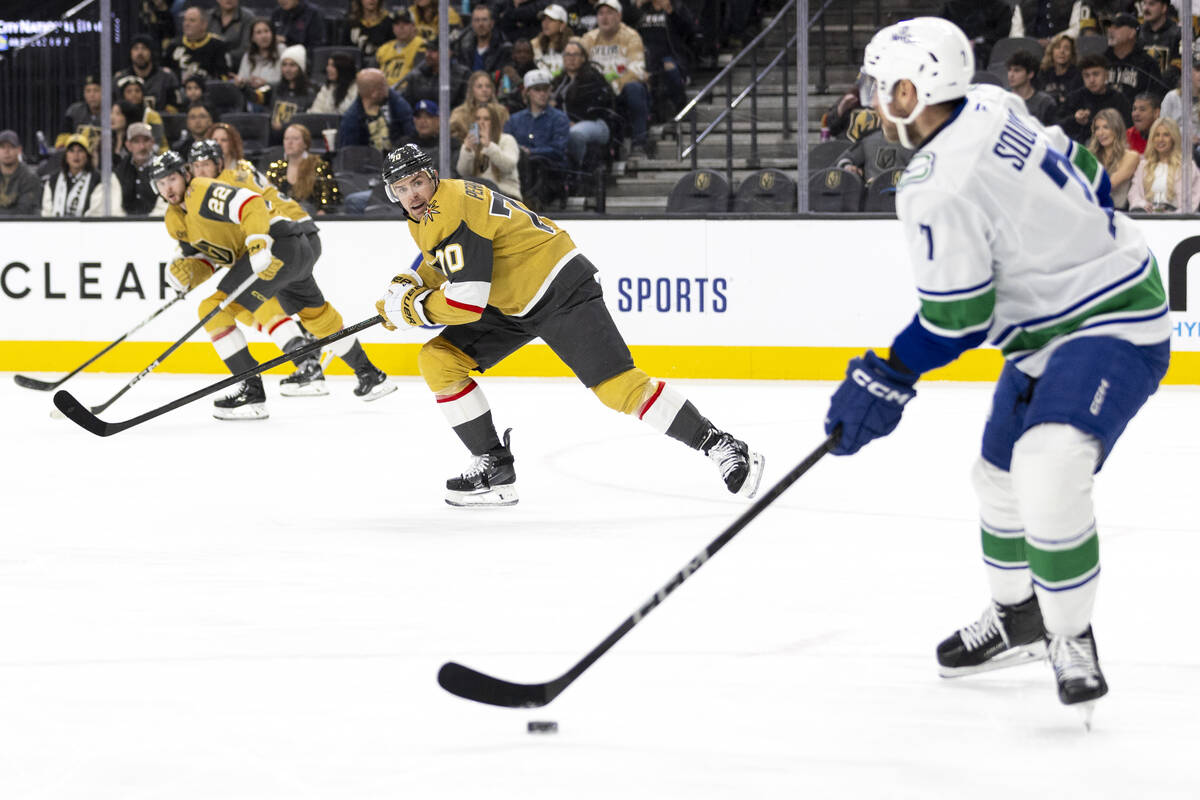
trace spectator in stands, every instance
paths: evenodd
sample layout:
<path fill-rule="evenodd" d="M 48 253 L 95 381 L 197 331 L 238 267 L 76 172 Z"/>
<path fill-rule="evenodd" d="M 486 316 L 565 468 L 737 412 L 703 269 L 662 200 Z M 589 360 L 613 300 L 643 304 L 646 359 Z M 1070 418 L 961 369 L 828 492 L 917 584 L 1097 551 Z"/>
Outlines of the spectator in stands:
<path fill-rule="evenodd" d="M 1105 56 L 1097 53 L 1088 55 L 1080 59 L 1079 66 L 1084 86 L 1070 94 L 1065 104 L 1060 106 L 1058 123 L 1069 137 L 1083 145 L 1090 136 L 1092 118 L 1099 109 L 1109 107 L 1116 109 L 1125 121 L 1125 127 L 1132 125 L 1131 105 L 1123 94 L 1107 84 L 1108 66 Z"/>
<path fill-rule="evenodd" d="M 897 142 L 890 142 L 885 138 L 882 126 L 860 136 L 835 164 L 837 168 L 856 174 L 866 182 L 870 182 L 879 176 L 897 169 L 903 169 L 911 158 L 913 151 L 905 148 Z"/>
<path fill-rule="evenodd" d="M 485 4 L 480 4 L 472 11 L 470 29 L 463 34 L 452 51 L 457 60 L 471 71 L 484 71 L 498 74 L 502 68 L 511 61 L 511 43 L 505 39 L 502 33 L 495 28 L 495 20 L 491 8 Z"/>
<path fill-rule="evenodd" d="M 193 142 L 205 138 L 206 133 L 218 118 L 214 109 L 203 102 L 197 101 L 190 106 L 187 112 L 185 127 L 178 141 L 171 145 L 171 149 L 183 155 L 186 161 Z"/>
<path fill-rule="evenodd" d="M 419 57 L 423 56 L 426 41 L 417 34 L 411 12 L 405 7 L 394 12 L 392 16 L 393 39 L 380 47 L 376 53 L 376 57 L 379 67 L 384 73 L 390 86 L 396 87 L 406 78 Z"/>
<path fill-rule="evenodd" d="M 1042 47 L 1046 47 L 1050 41 L 1060 35 L 1067 35 L 1073 39 L 1079 37 L 1083 5 L 1082 0 L 1017 0 L 1014 4 L 1011 25 L 1008 36 L 1013 37 L 1027 37 L 1036 39 Z"/>
<path fill-rule="evenodd" d="M 512 115 L 503 131 L 513 136 L 525 157 L 520 162 L 522 196 L 531 208 L 540 209 L 554 193 L 553 186 L 567 164 L 567 148 L 570 124 L 565 113 L 549 106 L 551 78 L 546 71 L 534 69 L 524 76 L 527 108 Z"/>
<path fill-rule="evenodd" d="M 346 43 L 361 50 L 364 56 L 374 56 L 380 47 L 393 37 L 392 24 L 387 12 L 382 6 L 381 0 L 350 0 L 350 11 L 348 17 L 350 25 L 346 38 Z"/>
<path fill-rule="evenodd" d="M 192 104 L 206 101 L 206 83 L 204 78 L 194 75 L 184 79 L 181 89 L 181 101 L 184 108 L 189 108 Z"/>
<path fill-rule="evenodd" d="M 437 0 L 415 0 L 407 9 L 413 18 L 416 28 L 416 32 L 419 36 L 427 41 L 437 39 L 439 31 L 439 16 L 438 11 L 439 5 Z M 452 3 L 448 7 L 449 14 L 448 27 L 452 33 L 462 27 L 464 22 Z"/>
<path fill-rule="evenodd" d="M 1154 122 L 1159 118 L 1161 111 L 1161 104 L 1157 95 L 1151 92 L 1147 92 L 1139 95 L 1134 99 L 1131 112 L 1133 124 L 1127 128 L 1125 137 L 1130 148 L 1139 154 L 1144 153 L 1146 148 L 1149 131 Z"/>
<path fill-rule="evenodd" d="M 1183 183 L 1185 171 L 1190 185 L 1191 203 L 1187 210 L 1194 213 L 1200 203 L 1200 171 L 1190 158 L 1184 158 L 1181 143 L 1181 137 L 1178 126 L 1170 118 L 1160 118 L 1151 126 L 1148 147 L 1133 177 L 1129 192 L 1129 206 L 1131 211 L 1144 211 L 1148 213 L 1167 213 L 1178 210 L 1183 202 Z"/>
<path fill-rule="evenodd" d="M 293 45 L 285 48 L 280 58 L 281 70 L 281 80 L 272 90 L 271 126 L 272 130 L 271 140 L 273 144 L 281 142 L 283 129 L 288 125 L 295 114 L 307 111 L 314 100 L 314 92 L 307 75 L 307 55 L 303 46 Z"/>
<path fill-rule="evenodd" d="M 989 64 L 990 52 L 998 40 L 1009 35 L 1012 24 L 1013 10 L 1012 5 L 1004 0 L 945 0 L 938 15 L 955 23 L 973 44 L 976 63 L 980 67 Z"/>
<path fill-rule="evenodd" d="M 1111 186 L 1111 195 L 1115 208 L 1122 210 L 1128 208 L 1128 194 L 1132 178 L 1140 160 L 1139 154 L 1129 147 L 1121 131 L 1122 118 L 1114 109 L 1106 108 L 1096 112 L 1092 126 L 1093 133 L 1087 147 L 1098 159 L 1109 175 Z"/>
<path fill-rule="evenodd" d="M 310 154 L 311 133 L 305 126 L 292 124 L 288 126 L 283 135 L 283 158 L 272 162 L 266 170 L 266 178 L 278 187 L 280 192 L 300 202 L 311 214 L 322 215 L 335 212 L 341 200 L 340 189 L 329 165 L 323 158 Z"/>
<path fill-rule="evenodd" d="M 498 101 L 511 112 L 516 112 L 525 107 L 525 101 L 523 87 L 524 75 L 530 71 L 537 68 L 532 43 L 527 39 L 518 39 L 513 43 L 512 56 L 512 61 L 503 71 L 498 89 Z"/>
<path fill-rule="evenodd" d="M 1192 96 L 1191 129 L 1194 154 L 1196 149 L 1196 145 L 1200 143 L 1200 88 L 1200 57 L 1200 53 L 1195 53 L 1193 57 L 1192 76 Z M 1182 93 L 1178 87 L 1170 91 L 1163 100 L 1161 108 L 1161 115 L 1173 119 L 1182 132 L 1183 122 L 1183 108 Z"/>
<path fill-rule="evenodd" d="M 337 137 L 338 147 L 356 145 L 371 145 L 384 152 L 400 145 L 406 138 L 415 134 L 411 106 L 399 92 L 390 88 L 382 71 L 374 68 L 366 68 L 359 72 L 356 79 L 358 98 L 343 115 Z"/>
<path fill-rule="evenodd" d="M 132 118 L 128 122 L 144 122 L 151 128 L 156 144 L 156 151 L 161 152 L 167 149 L 164 124 L 161 115 L 156 111 L 146 105 L 144 93 L 144 81 L 136 75 L 128 75 L 118 81 L 118 99 L 135 107 Z"/>
<path fill-rule="evenodd" d="M 326 82 L 318 92 L 309 110 L 313 113 L 331 113 L 344 114 L 357 98 L 356 71 L 353 59 L 346 52 L 334 52 L 330 56 L 325 65 Z"/>
<path fill-rule="evenodd" d="M 1152 91 L 1161 97 L 1166 91 L 1157 62 L 1137 45 L 1138 19 L 1131 14 L 1117 14 L 1108 30 L 1109 47 L 1105 54 L 1109 64 L 1107 82 L 1122 92 L 1131 104 L 1137 95 Z"/>
<path fill-rule="evenodd" d="M 427 99 L 436 103 L 439 96 L 440 57 L 437 38 L 426 38 L 426 47 L 423 59 L 409 74 L 398 89 L 412 107 L 420 100 Z M 462 103 L 465 98 L 467 84 L 470 72 L 467 68 L 452 59 L 450 63 L 450 95 L 452 107 Z"/>
<path fill-rule="evenodd" d="M 149 33 L 141 35 L 153 40 L 151 48 L 156 58 L 161 54 L 166 44 L 176 36 L 176 29 L 175 18 L 172 12 L 171 3 L 166 0 L 142 0 L 138 14 L 139 27 Z"/>
<path fill-rule="evenodd" d="M 252 20 L 251 16 L 240 7 L 240 0 L 216 0 L 216 7 L 209 18 L 208 28 L 211 33 L 221 38 L 227 44 L 230 66 L 238 66 L 243 56 L 249 48 Z"/>
<path fill-rule="evenodd" d="M 1169 0 L 1142 0 L 1142 23 L 1138 31 L 1137 46 L 1153 59 L 1159 67 L 1163 83 L 1167 85 L 1175 85 L 1180 73 L 1181 33 L 1179 25 L 1171 18 L 1171 9 Z"/>
<path fill-rule="evenodd" d="M 257 18 L 250 25 L 251 36 L 250 43 L 239 64 L 239 70 L 233 81 L 247 93 L 252 112 L 265 110 L 269 92 L 282 78 L 280 60 L 286 45 L 277 41 L 269 19 Z"/>
<path fill-rule="evenodd" d="M 577 169 L 583 166 L 588 147 L 593 144 L 603 146 L 609 144 L 611 133 L 608 122 L 615 104 L 615 97 L 607 81 L 590 61 L 581 39 L 572 37 L 565 47 L 563 53 L 563 71 L 552 83 L 552 104 L 567 115 L 570 125 L 568 136 L 568 153 L 572 166 Z"/>
<path fill-rule="evenodd" d="M 246 172 L 257 171 L 253 165 L 245 159 L 244 143 L 240 133 L 234 126 L 223 122 L 217 122 L 206 132 L 202 138 L 215 140 L 221 147 L 225 169 L 235 168 Z M 265 176 L 259 174 L 260 182 L 265 181 Z"/>
<path fill-rule="evenodd" d="M 1006 62 L 1009 90 L 1023 99 L 1029 113 L 1045 125 L 1054 125 L 1057 115 L 1057 104 L 1051 96 L 1034 88 L 1031 80 L 1036 76 L 1039 64 L 1037 57 L 1026 51 L 1018 50 L 1010 55 Z"/>
<path fill-rule="evenodd" d="M 490 73 L 479 71 L 470 75 L 468 82 L 468 90 L 466 98 L 463 103 L 452 110 L 449 120 L 451 136 L 465 142 L 470 127 L 475 121 L 475 114 L 478 108 L 492 104 L 498 104 L 494 86 Z M 508 110 L 499 105 L 500 123 L 493 130 L 502 130 L 510 115 Z"/>
<path fill-rule="evenodd" d="M 1069 36 L 1063 34 L 1054 38 L 1046 50 L 1039 70 L 1033 80 L 1033 87 L 1044 92 L 1054 99 L 1058 107 L 1064 107 L 1068 94 L 1082 87 L 1082 78 L 1076 63 L 1077 59 L 1075 41 Z"/>
<path fill-rule="evenodd" d="M 550 73 L 552 77 L 556 77 L 562 72 L 563 66 L 562 55 L 567 42 L 574 35 L 568 24 L 568 14 L 562 6 L 557 4 L 549 4 L 539 14 L 541 25 L 541 33 L 531 41 L 536 67 Z"/>
<path fill-rule="evenodd" d="M 132 38 L 129 52 L 131 63 L 129 68 L 117 72 L 114 76 L 114 86 L 127 76 L 138 76 L 144 83 L 144 93 L 148 105 L 161 112 L 173 112 L 179 105 L 179 82 L 177 76 L 169 70 L 157 65 L 156 59 L 160 46 L 150 35 L 142 34 Z"/>
<path fill-rule="evenodd" d="M 118 153 L 113 172 L 121 186 L 123 211 L 129 216 L 165 216 L 166 204 L 158 194 L 150 177 L 150 164 L 155 154 L 155 141 L 150 126 L 141 122 L 132 122 L 126 131 L 124 152 Z"/>
<path fill-rule="evenodd" d="M 326 44 L 326 34 L 324 20 L 319 10 L 306 0 L 277 0 L 278 6 L 272 13 L 270 20 L 278 40 L 287 46 L 300 45 L 308 52 Z"/>
<path fill-rule="evenodd" d="M 168 49 L 168 63 L 181 78 L 197 76 L 213 80 L 220 80 L 231 75 L 232 70 L 226 42 L 208 31 L 208 21 L 205 13 L 199 6 L 188 6 L 182 16 L 182 34 L 180 38 L 172 42 Z"/>
<path fill-rule="evenodd" d="M 692 14 L 682 2 L 676 3 L 671 0 L 636 0 L 636 6 L 640 13 L 634 28 L 644 44 L 645 52 L 645 67 L 652 90 L 653 102 L 657 117 L 661 122 L 672 118 L 686 103 L 685 88 L 690 72 L 691 51 L 696 39 L 696 25 Z"/>
<path fill-rule="evenodd" d="M 435 165 L 440 163 L 440 124 L 439 107 L 431 100 L 424 99 L 417 102 L 413 108 L 413 116 L 414 134 L 406 139 L 403 144 L 414 144 L 429 156 Z M 452 169 L 457 162 L 459 148 L 462 142 L 452 137 L 449 163 Z"/>
<path fill-rule="evenodd" d="M 514 42 L 518 39 L 527 39 L 532 41 L 540 32 L 539 13 L 543 4 L 537 0 L 500 0 L 493 5 L 496 16 L 498 27 L 508 41 Z"/>
<path fill-rule="evenodd" d="M 112 152 L 118 155 L 123 151 L 124 147 L 126 129 L 130 121 L 136 121 L 136 108 L 129 104 L 119 102 L 113 104 L 110 111 L 110 128 L 112 140 Z"/>
<path fill-rule="evenodd" d="M 36 173 L 21 161 L 22 150 L 20 140 L 16 132 L 12 130 L 2 130 L 0 134 L 0 216 L 37 216 L 40 211 L 42 189 L 41 182 Z"/>
<path fill-rule="evenodd" d="M 640 151 L 647 158 L 653 158 L 654 143 L 647 135 L 650 101 L 649 91 L 645 81 L 644 47 L 641 38 L 633 29 L 621 22 L 621 0 L 600 0 L 597 6 L 597 28 L 583 36 L 583 42 L 591 59 L 609 82 L 618 98 L 619 110 L 630 125 L 632 149 Z"/>
<path fill-rule="evenodd" d="M 519 200 L 521 199 L 519 169 L 520 150 L 514 137 L 502 131 L 500 117 L 503 108 L 494 103 L 476 107 L 474 122 L 461 146 L 457 160 L 457 171 L 464 178 L 486 181 L 504 194 Z"/>
<path fill-rule="evenodd" d="M 98 217 L 104 215 L 103 198 L 100 176 L 93 164 L 86 137 L 79 134 L 72 134 L 67 141 L 60 170 L 52 175 L 45 183 L 42 199 L 41 216 L 46 217 Z M 115 174 L 110 179 L 110 194 L 111 216 L 124 216 L 121 186 Z"/>
<path fill-rule="evenodd" d="M 84 126 L 101 127 L 101 122 L 100 118 L 102 93 L 100 83 L 97 77 L 89 75 L 85 77 L 83 89 L 83 100 L 72 103 L 66 110 L 62 133 L 55 147 L 64 146 L 67 138 Z"/>

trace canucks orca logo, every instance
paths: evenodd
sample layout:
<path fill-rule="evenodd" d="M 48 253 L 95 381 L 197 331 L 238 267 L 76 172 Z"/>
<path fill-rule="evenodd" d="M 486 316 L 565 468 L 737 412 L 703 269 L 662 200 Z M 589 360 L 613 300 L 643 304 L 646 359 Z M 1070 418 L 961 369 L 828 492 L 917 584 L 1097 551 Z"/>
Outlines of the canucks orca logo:
<path fill-rule="evenodd" d="M 913 44 L 915 43 L 908 26 L 904 26 L 892 34 L 892 41 L 896 41 L 908 44 Z"/>

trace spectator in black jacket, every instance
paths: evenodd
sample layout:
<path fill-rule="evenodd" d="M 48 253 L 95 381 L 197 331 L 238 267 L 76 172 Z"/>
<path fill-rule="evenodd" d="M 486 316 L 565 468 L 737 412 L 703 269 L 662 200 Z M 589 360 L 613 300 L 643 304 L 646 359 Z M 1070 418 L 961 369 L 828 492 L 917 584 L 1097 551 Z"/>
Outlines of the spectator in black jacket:
<path fill-rule="evenodd" d="M 1142 23 L 1138 31 L 1137 43 L 1139 48 L 1145 51 L 1159 66 L 1164 84 L 1174 86 L 1179 80 L 1181 48 L 1180 50 L 1181 33 L 1179 25 L 1171 18 L 1169 0 L 1144 0 Z"/>
<path fill-rule="evenodd" d="M 319 11 L 306 0 L 277 0 L 278 8 L 273 11 L 270 18 L 272 26 L 279 40 L 289 46 L 298 44 L 304 46 L 307 52 L 326 44 L 326 36 L 324 20 Z"/>
<path fill-rule="evenodd" d="M 437 39 L 426 40 L 426 48 L 423 59 L 409 74 L 398 88 L 410 106 L 415 107 L 418 101 L 425 99 L 436 103 L 439 96 L 439 81 L 440 63 Z M 450 68 L 450 94 L 452 107 L 462 103 L 465 97 L 470 71 L 462 65 L 451 59 Z"/>
<path fill-rule="evenodd" d="M 1036 76 L 1038 68 L 1038 58 L 1026 51 L 1015 51 L 1006 61 L 1009 90 L 1023 99 L 1029 113 L 1045 125 L 1054 125 L 1057 115 L 1058 107 L 1054 99 L 1044 92 L 1036 90 L 1031 81 Z"/>
<path fill-rule="evenodd" d="M 127 126 L 124 151 L 113 166 L 113 172 L 122 187 L 122 206 L 127 216 L 165 215 L 166 204 L 158 194 L 150 177 L 150 164 L 155 154 L 155 142 L 150 126 L 142 122 L 133 122 Z"/>
<path fill-rule="evenodd" d="M 686 5 L 668 0 L 637 0 L 638 17 L 633 27 L 641 37 L 645 53 L 645 67 L 653 94 L 654 107 L 659 121 L 665 121 L 675 115 L 686 103 L 685 88 L 689 75 L 692 51 L 696 35 L 696 22 Z"/>
<path fill-rule="evenodd" d="M 480 4 L 473 9 L 471 16 L 471 27 L 458 40 L 455 54 L 458 61 L 467 67 L 469 72 L 480 71 L 496 74 L 511 61 L 511 45 L 495 27 L 494 13 L 488 5 Z"/>
<path fill-rule="evenodd" d="M 1082 88 L 1082 79 L 1076 63 L 1077 55 L 1075 40 L 1067 35 L 1063 34 L 1054 38 L 1046 49 L 1038 73 L 1034 76 L 1033 83 L 1034 88 L 1043 91 L 1052 97 L 1060 108 L 1064 106 L 1068 95 L 1076 89 Z"/>
<path fill-rule="evenodd" d="M 1109 49 L 1104 53 L 1108 61 L 1108 73 L 1107 82 L 1122 92 L 1131 104 L 1137 95 L 1150 91 L 1162 96 L 1168 89 L 1162 82 L 1158 63 L 1137 45 L 1138 21 L 1132 14 L 1117 14 L 1108 30 Z"/>
<path fill-rule="evenodd" d="M 1066 103 L 1060 108 L 1058 123 L 1070 138 L 1085 145 L 1091 135 L 1092 118 L 1096 111 L 1106 107 L 1113 108 L 1119 112 L 1127 128 L 1133 124 L 1130 104 L 1123 94 L 1107 84 L 1108 67 L 1107 60 L 1102 54 L 1092 54 L 1081 59 L 1079 64 L 1084 86 L 1068 95 Z"/>
<path fill-rule="evenodd" d="M 190 6 L 184 12 L 182 19 L 182 36 L 168 47 L 169 64 L 182 79 L 193 75 L 219 81 L 233 72 L 228 53 L 228 45 L 219 37 L 208 31 L 208 20 L 204 11 L 196 6 Z"/>
<path fill-rule="evenodd" d="M 567 42 L 563 51 L 563 72 L 552 82 L 551 103 L 566 114 L 570 123 L 567 146 L 568 156 L 573 167 L 578 168 L 582 166 L 589 144 L 608 145 L 611 134 L 607 121 L 615 106 L 615 97 L 606 79 L 588 60 L 587 52 L 580 39 L 574 38 Z"/>
<path fill-rule="evenodd" d="M 21 162 L 21 144 L 18 136 L 14 130 L 0 131 L 0 215 L 39 216 L 42 191 L 41 182 L 34 171 Z"/>
<path fill-rule="evenodd" d="M 128 76 L 136 76 L 144 80 L 144 92 L 148 105 L 160 112 L 172 112 L 180 102 L 178 97 L 179 81 L 176 75 L 169 70 L 157 64 L 159 45 L 150 35 L 142 34 L 132 38 L 129 51 L 131 66 L 116 73 L 112 85 L 117 86 L 121 79 Z"/>
<path fill-rule="evenodd" d="M 498 27 L 507 40 L 513 42 L 522 38 L 531 40 L 540 34 L 540 24 L 539 13 L 548 4 L 542 0 L 501 0 L 493 6 L 496 13 Z"/>

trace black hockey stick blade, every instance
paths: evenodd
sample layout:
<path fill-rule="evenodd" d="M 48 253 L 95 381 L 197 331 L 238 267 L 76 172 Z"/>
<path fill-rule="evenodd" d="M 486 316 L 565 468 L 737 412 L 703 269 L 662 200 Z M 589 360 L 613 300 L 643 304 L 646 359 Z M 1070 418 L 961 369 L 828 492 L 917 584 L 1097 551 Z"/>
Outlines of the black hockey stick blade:
<path fill-rule="evenodd" d="M 777 499 L 795 482 L 831 450 L 840 437 L 840 427 L 827 437 L 825 441 L 748 508 L 738 518 L 602 641 L 565 673 L 552 681 L 536 684 L 520 684 L 502 680 L 455 662 L 447 662 L 440 668 L 437 678 L 439 685 L 449 693 L 476 702 L 509 708 L 534 708 L 547 705 L 639 623 L 748 524 Z"/>
<path fill-rule="evenodd" d="M 14 381 L 18 386 L 29 389 L 40 391 L 47 391 L 55 388 L 61 384 L 64 380 L 60 380 L 52 383 L 32 378 L 16 373 L 13 377 Z"/>
<path fill-rule="evenodd" d="M 56 407 L 64 416 L 90 432 L 98 436 L 107 436 L 118 431 L 110 429 L 114 427 L 100 419 L 78 400 L 66 390 L 58 390 L 53 397 L 53 402 Z"/>

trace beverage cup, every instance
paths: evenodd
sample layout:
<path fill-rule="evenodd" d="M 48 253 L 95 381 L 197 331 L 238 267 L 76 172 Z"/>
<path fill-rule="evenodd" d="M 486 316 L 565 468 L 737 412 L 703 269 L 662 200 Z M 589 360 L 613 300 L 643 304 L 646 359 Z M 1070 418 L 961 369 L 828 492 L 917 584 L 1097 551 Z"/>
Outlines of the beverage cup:
<path fill-rule="evenodd" d="M 336 128 L 322 129 L 326 152 L 331 152 L 336 150 L 336 139 L 338 131 Z"/>

